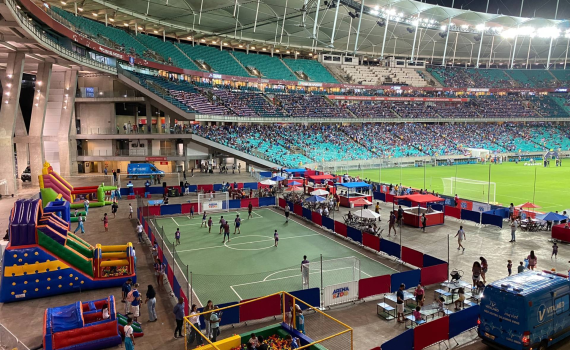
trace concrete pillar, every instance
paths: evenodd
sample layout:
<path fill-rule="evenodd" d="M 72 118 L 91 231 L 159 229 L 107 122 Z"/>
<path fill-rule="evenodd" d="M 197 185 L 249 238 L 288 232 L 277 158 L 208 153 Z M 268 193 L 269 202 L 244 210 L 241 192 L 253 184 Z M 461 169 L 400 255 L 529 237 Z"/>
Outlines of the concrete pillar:
<path fill-rule="evenodd" d="M 77 147 L 75 142 L 69 142 L 69 136 L 72 131 L 71 127 L 75 106 L 75 93 L 77 85 L 78 73 L 76 70 L 68 70 L 65 74 L 65 88 L 60 120 L 58 135 L 58 142 L 60 165 L 60 174 L 63 176 L 67 176 L 71 175 L 71 160 L 70 153 L 76 153 Z"/>
<path fill-rule="evenodd" d="M 152 109 L 150 101 L 146 101 L 146 119 L 147 123 L 145 126 L 146 128 L 145 133 L 152 133 Z"/>
<path fill-rule="evenodd" d="M 52 62 L 43 62 L 38 65 L 38 69 L 36 77 L 36 88 L 34 94 L 31 118 L 29 132 L 29 142 L 30 160 L 31 176 L 33 185 L 39 185 L 38 177 L 41 173 L 44 161 L 43 138 L 43 131 L 48 98 L 49 98 L 49 87 L 51 79 L 52 66 Z"/>
<path fill-rule="evenodd" d="M 165 114 L 165 133 L 168 134 L 170 133 L 170 116 L 167 114 Z"/>
<path fill-rule="evenodd" d="M 7 183 L 8 194 L 17 194 L 15 178 L 15 164 L 13 154 L 13 138 L 15 127 L 15 122 L 19 107 L 20 89 L 21 84 L 25 58 L 25 54 L 21 52 L 12 52 L 8 54 L 5 74 L 1 79 L 4 95 L 0 112 L 0 159 L 2 166 L 0 169 L 0 179 L 5 179 Z"/>
<path fill-rule="evenodd" d="M 21 110 L 21 108 L 18 108 L 15 127 L 15 136 L 19 138 L 23 138 L 25 140 L 18 141 L 16 142 L 17 164 L 18 171 L 16 175 L 17 180 L 27 166 L 29 161 L 28 146 L 27 138 L 28 134 Z M 18 183 L 18 180 L 15 181 Z"/>

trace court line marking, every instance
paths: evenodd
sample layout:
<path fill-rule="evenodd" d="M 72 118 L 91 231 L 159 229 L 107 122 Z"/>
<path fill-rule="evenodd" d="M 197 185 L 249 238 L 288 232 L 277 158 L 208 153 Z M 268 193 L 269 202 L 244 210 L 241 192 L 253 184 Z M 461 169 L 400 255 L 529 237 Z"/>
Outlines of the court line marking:
<path fill-rule="evenodd" d="M 198 221 L 200 221 L 200 225 L 199 223 L 193 223 L 181 225 L 177 223 L 174 217 L 170 217 L 174 222 L 177 226 L 181 227 L 188 226 L 194 226 L 201 225 L 201 220 Z M 257 212 L 253 212 L 251 213 L 258 216 L 250 219 L 244 218 L 242 216 L 242 224 L 248 221 L 249 220 L 264 218 L 265 217 L 261 215 L 256 213 Z M 239 212 L 233 212 L 236 213 L 239 215 L 241 215 L 243 214 Z M 185 216 L 190 220 L 194 220 L 189 217 L 190 216 Z M 246 214 L 247 213 L 242 213 L 244 214 Z"/>
<path fill-rule="evenodd" d="M 178 224 L 172 216 L 171 218 L 177 226 L 181 226 L 179 225 Z"/>
<path fill-rule="evenodd" d="M 340 243 L 324 234 L 322 234 L 315 230 L 307 226 L 302 225 L 298 222 L 297 222 L 293 220 L 292 221 L 299 225 L 320 235 L 336 243 L 337 244 L 341 245 L 346 248 L 353 251 L 359 255 L 359 256 L 363 256 L 365 258 L 383 266 L 395 272 L 397 272 L 397 270 L 393 269 L 390 267 L 367 256 L 352 248 Z M 285 217 L 284 215 L 279 212 L 275 211 L 278 215 Z M 364 274 L 364 272 L 361 268 L 361 272 L 363 272 Z M 371 275 L 366 274 L 369 276 Z"/>
<path fill-rule="evenodd" d="M 237 293 L 233 287 L 234 286 L 230 286 L 231 289 L 236 295 L 239 299 L 240 301 L 243 300 L 239 294 Z"/>
<path fill-rule="evenodd" d="M 178 253 L 196 251 L 208 249 L 221 248 L 225 247 L 225 245 L 221 245 L 219 246 L 205 247 L 192 249 L 188 250 L 177 250 Z M 256 243 L 260 243 L 265 242 L 274 241 L 274 239 L 268 237 L 268 239 L 249 242 L 247 242 L 232 244 L 232 246 L 242 245 Z M 318 236 L 320 234 L 316 233 L 318 234 L 311 234 L 299 236 L 281 238 L 278 240 L 295 239 L 314 236 Z"/>

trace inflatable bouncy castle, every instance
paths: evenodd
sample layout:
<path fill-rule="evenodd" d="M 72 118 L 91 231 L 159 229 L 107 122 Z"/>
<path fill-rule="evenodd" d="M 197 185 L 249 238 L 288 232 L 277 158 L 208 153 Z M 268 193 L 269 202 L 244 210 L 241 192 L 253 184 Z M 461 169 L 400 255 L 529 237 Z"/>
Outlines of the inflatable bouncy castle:
<path fill-rule="evenodd" d="M 43 344 L 45 350 L 96 350 L 121 345 L 123 329 L 125 323 L 122 315 L 116 313 L 115 299 L 112 295 L 107 298 L 86 302 L 78 302 L 65 306 L 45 309 L 44 318 Z M 139 323 L 133 323 L 134 336 L 143 336 Z M 107 305 L 109 313 L 109 318 L 104 320 L 102 313 L 103 305 Z"/>
<path fill-rule="evenodd" d="M 41 199 L 33 200 L 17 200 L 11 212 L 9 227 L 10 242 L 5 250 L 0 288 L 0 302 L 10 302 L 85 290 L 120 286 L 128 279 L 136 280 L 132 244 L 105 246 L 98 244 L 94 247 L 69 231 L 69 202 L 61 201 L 48 205 L 49 211 L 44 211 Z"/>
<path fill-rule="evenodd" d="M 39 176 L 40 191 L 44 206 L 53 201 L 62 199 L 71 203 L 71 209 L 78 209 L 83 208 L 83 201 L 76 202 L 79 196 L 90 199 L 90 207 L 100 207 L 106 205 L 111 205 L 112 201 L 105 201 L 105 194 L 118 189 L 114 186 L 97 186 L 75 187 L 72 186 L 56 172 L 52 168 L 48 162 L 45 162 L 42 171 L 42 175 Z"/>

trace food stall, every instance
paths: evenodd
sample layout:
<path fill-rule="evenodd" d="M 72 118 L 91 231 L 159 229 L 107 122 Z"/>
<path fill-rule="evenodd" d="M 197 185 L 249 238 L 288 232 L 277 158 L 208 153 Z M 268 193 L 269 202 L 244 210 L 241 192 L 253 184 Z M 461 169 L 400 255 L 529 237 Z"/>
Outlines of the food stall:
<path fill-rule="evenodd" d="M 404 209 L 403 222 L 409 226 L 418 227 L 422 227 L 421 222 L 422 214 L 426 213 L 426 227 L 444 224 L 444 212 L 442 211 L 434 210 L 430 205 L 446 201 L 445 199 L 429 194 L 413 194 L 411 195 L 396 196 L 394 200 L 403 200 L 411 202 L 411 207 Z"/>
<path fill-rule="evenodd" d="M 332 194 L 336 194 L 334 184 L 332 180 L 336 178 L 332 175 L 325 174 L 323 175 L 310 175 L 306 177 L 309 182 L 306 187 L 306 194 L 309 194 L 314 191 L 319 189 L 326 190 Z M 329 186 L 327 189 L 327 183 Z"/>
<path fill-rule="evenodd" d="M 553 225 L 551 231 L 551 238 L 554 240 L 564 242 L 570 242 L 570 228 L 565 224 L 560 224 L 558 225 Z"/>
<path fill-rule="evenodd" d="M 352 208 L 354 207 L 363 206 L 363 204 L 356 204 L 352 203 L 360 199 L 365 199 L 370 202 L 372 202 L 372 186 L 364 182 L 348 182 L 346 183 L 339 183 L 335 184 L 337 193 L 340 199 L 340 205 L 346 207 Z"/>

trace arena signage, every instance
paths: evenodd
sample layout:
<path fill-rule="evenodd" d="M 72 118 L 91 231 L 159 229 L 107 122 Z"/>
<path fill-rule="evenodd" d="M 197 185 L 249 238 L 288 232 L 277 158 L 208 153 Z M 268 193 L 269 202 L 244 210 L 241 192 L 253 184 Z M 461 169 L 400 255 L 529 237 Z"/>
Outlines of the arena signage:
<path fill-rule="evenodd" d="M 439 98 L 417 97 L 400 97 L 378 96 L 347 96 L 331 95 L 326 96 L 332 100 L 362 101 L 406 101 L 429 102 L 467 102 L 470 100 L 467 98 Z"/>

